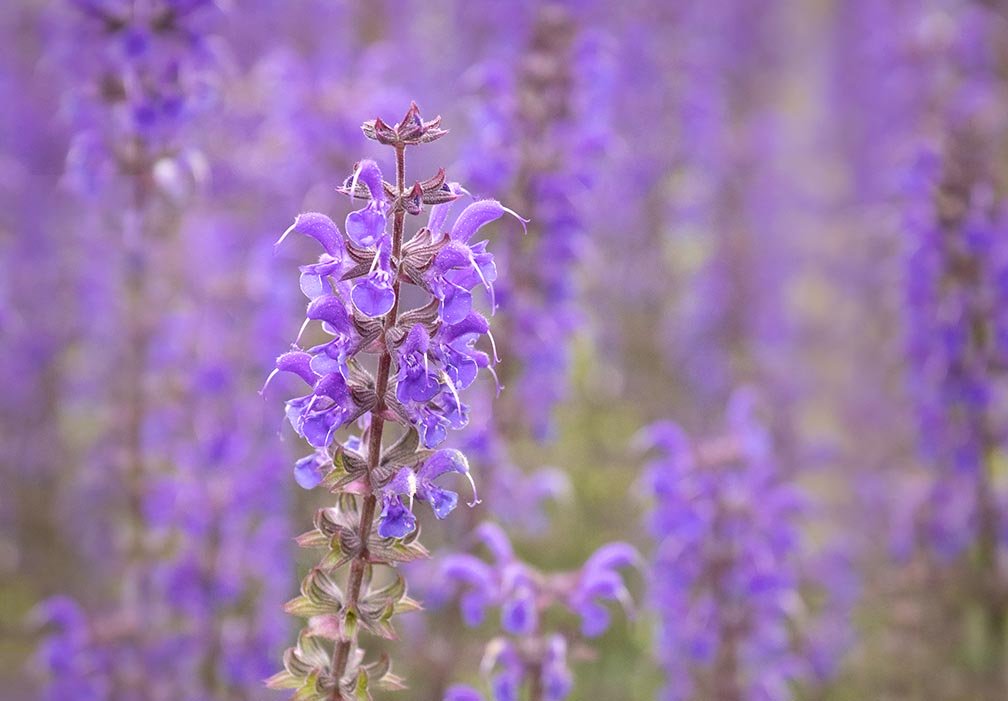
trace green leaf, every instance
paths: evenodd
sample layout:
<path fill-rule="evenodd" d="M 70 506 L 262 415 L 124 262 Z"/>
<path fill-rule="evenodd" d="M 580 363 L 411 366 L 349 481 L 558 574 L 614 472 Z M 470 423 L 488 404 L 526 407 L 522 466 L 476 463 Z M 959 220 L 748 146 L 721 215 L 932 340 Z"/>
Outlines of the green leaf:
<path fill-rule="evenodd" d="M 317 684 L 314 678 L 309 678 L 303 686 L 291 697 L 291 701 L 325 701 L 327 695 L 322 690 L 318 689 Z"/>
<path fill-rule="evenodd" d="M 320 615 L 333 614 L 334 610 L 331 604 L 315 602 L 305 596 L 298 596 L 284 604 L 283 609 L 287 614 L 302 618 L 309 618 Z M 339 606 L 334 611 L 339 612 Z"/>
<path fill-rule="evenodd" d="M 355 698 L 359 701 L 371 701 L 372 698 L 369 691 L 369 681 L 367 672 L 363 667 L 358 670 L 354 692 Z"/>
<path fill-rule="evenodd" d="M 330 538 L 325 534 L 317 530 L 310 530 L 296 537 L 296 541 L 299 546 L 303 548 L 314 548 L 326 546 L 329 542 Z"/>
<path fill-rule="evenodd" d="M 429 551 L 418 541 L 407 542 L 397 540 L 383 539 L 374 534 L 369 540 L 369 551 L 372 557 L 372 561 L 379 560 L 385 562 L 409 562 L 430 557 Z"/>
<path fill-rule="evenodd" d="M 365 665 L 368 672 L 371 677 L 377 679 L 388 673 L 391 669 L 391 660 L 387 653 L 382 652 L 377 661 Z"/>
<path fill-rule="evenodd" d="M 406 613 L 424 610 L 422 604 L 418 601 L 413 599 L 408 596 L 403 596 L 395 605 L 395 613 Z"/>
<path fill-rule="evenodd" d="M 402 690 L 406 688 L 404 680 L 391 672 L 391 660 L 387 654 L 383 653 L 378 661 L 372 663 L 366 666 L 370 678 L 373 684 L 378 688 L 382 690 L 393 691 Z"/>
<path fill-rule="evenodd" d="M 344 630 L 344 640 L 354 640 L 358 633 L 358 627 L 359 617 L 353 610 L 347 610 L 345 613 L 343 622 Z"/>
<path fill-rule="evenodd" d="M 319 563 L 319 568 L 329 572 L 337 570 L 344 566 L 352 560 L 354 556 L 333 549 L 326 554 Z"/>
<path fill-rule="evenodd" d="M 322 481 L 322 486 L 332 492 L 340 490 L 335 487 L 344 479 L 349 476 L 354 479 L 347 470 L 345 466 L 345 462 L 341 451 L 337 452 L 333 459 L 333 467 L 325 476 Z"/>
<path fill-rule="evenodd" d="M 321 670 L 313 670 L 302 682 L 295 694 L 291 697 L 291 701 L 325 701 L 327 694 L 320 683 Z"/>
<path fill-rule="evenodd" d="M 369 592 L 366 598 L 368 600 L 379 600 L 384 599 L 397 600 L 406 594 L 406 584 L 405 580 L 398 572 L 394 572 L 394 579 L 388 584 L 380 589 L 374 590 Z"/>
<path fill-rule="evenodd" d="M 375 680 L 375 684 L 378 689 L 388 691 L 399 691 L 407 689 L 404 679 L 396 675 L 389 673 Z"/>
<path fill-rule="evenodd" d="M 338 610 L 342 608 L 344 601 L 344 594 L 338 585 L 327 572 L 316 566 L 304 579 L 301 588 L 303 596 L 308 597 L 311 601 L 328 605 L 330 610 Z"/>
<path fill-rule="evenodd" d="M 268 688 L 276 690 L 301 688 L 303 682 L 302 678 L 297 677 L 284 670 L 273 675 L 264 682 Z"/>
<path fill-rule="evenodd" d="M 395 612 L 395 603 L 389 599 L 376 599 L 370 598 L 359 605 L 360 624 L 374 635 L 390 640 L 398 640 L 398 636 L 390 621 Z"/>

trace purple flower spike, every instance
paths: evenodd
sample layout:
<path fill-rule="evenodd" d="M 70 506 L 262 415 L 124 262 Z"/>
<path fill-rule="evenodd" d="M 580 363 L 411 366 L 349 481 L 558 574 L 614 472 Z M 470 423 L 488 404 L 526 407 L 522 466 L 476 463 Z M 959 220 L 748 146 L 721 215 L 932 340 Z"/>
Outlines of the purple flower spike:
<path fill-rule="evenodd" d="M 479 227 L 506 212 L 498 203 L 480 205 L 452 229 L 465 240 L 447 241 L 452 201 L 465 191 L 457 184 L 447 184 L 443 168 L 406 189 L 405 148 L 429 143 L 446 134 L 438 118 L 424 120 L 414 102 L 401 121 L 391 125 L 378 117 L 361 125 L 366 137 L 395 149 L 396 176 L 386 183 L 375 160 L 360 160 L 338 190 L 366 203 L 347 215 L 343 234 L 324 215 L 301 214 L 280 241 L 293 230 L 318 239 L 326 250 L 314 263 L 301 266 L 301 289 L 310 301 L 293 351 L 277 360 L 277 371 L 295 372 L 313 387 L 310 393 L 286 401 L 286 418 L 294 429 L 316 451 L 295 463 L 295 481 L 306 490 L 323 484 L 340 497 L 336 505 L 318 512 L 314 530 L 297 539 L 302 546 L 328 545 L 329 551 L 302 583 L 301 595 L 287 603 L 287 612 L 309 619 L 297 644 L 285 652 L 285 668 L 266 682 L 271 688 L 293 690 L 295 695 L 346 695 L 346 680 L 366 678 L 376 689 L 400 688 L 401 681 L 386 668 L 364 663 L 364 647 L 345 628 L 355 621 L 360 631 L 395 639 L 390 616 L 418 608 L 399 573 L 388 587 L 371 571 L 424 557 L 428 552 L 419 542 L 415 502 L 426 502 L 439 520 L 447 517 L 458 505 L 459 494 L 438 484 L 449 472 L 464 476 L 474 491 L 469 506 L 480 503 L 466 457 L 457 450 L 438 450 L 449 430 L 467 426 L 471 411 L 460 394 L 492 360 L 475 346 L 490 331 L 485 319 L 473 311 L 472 290 L 481 284 L 491 295 L 497 271 L 485 241 L 471 247 L 466 243 Z M 489 569 L 485 581 L 461 599 L 470 619 L 507 600 Z M 537 617 L 534 590 L 509 592 L 516 630 Z M 300 337 L 315 320 L 330 338 L 302 352 Z M 408 218 L 417 216 L 429 206 L 429 226 L 406 229 Z M 447 694 L 450 701 L 476 701 L 461 686 Z M 339 575 L 340 590 L 326 577 L 340 568 L 350 569 L 349 576 Z M 521 675 L 515 668 L 510 696 L 517 694 Z M 331 455 L 338 435 L 338 461 L 333 465 Z M 375 538 L 403 540 L 394 544 L 373 542 Z M 394 236 L 389 232 L 394 204 Z M 355 605 L 353 622 L 346 616 Z"/>
<path fill-rule="evenodd" d="M 632 565 L 640 565 L 642 559 L 631 546 L 623 543 L 611 543 L 600 548 L 578 571 L 546 573 L 533 568 L 517 558 L 503 530 L 494 523 L 483 523 L 474 532 L 475 539 L 491 553 L 492 564 L 468 554 L 453 554 L 444 560 L 441 573 L 447 580 L 461 589 L 460 605 L 464 621 L 471 626 L 481 625 L 487 608 L 499 606 L 500 628 L 514 638 L 496 638 L 488 645 L 484 658 L 484 672 L 490 672 L 491 686 L 506 695 L 528 683 L 529 674 L 539 674 L 538 685 L 545 698 L 561 700 L 571 692 L 572 680 L 567 664 L 567 642 L 565 637 L 541 630 L 550 619 L 543 614 L 556 604 L 582 616 L 584 633 L 589 636 L 600 635 L 609 626 L 609 612 L 598 602 L 610 599 L 619 601 L 630 609 L 629 597 L 617 569 Z"/>
<path fill-rule="evenodd" d="M 729 404 L 725 432 L 697 445 L 679 428 L 668 422 L 652 426 L 642 437 L 658 450 L 647 471 L 656 506 L 649 522 L 656 546 L 651 564 L 651 597 L 660 622 L 657 645 L 671 686 L 688 687 L 707 675 L 719 676 L 738 687 L 760 688 L 769 685 L 785 689 L 792 680 L 801 680 L 819 624 L 837 630 L 836 619 L 849 616 L 849 609 L 838 608 L 828 580 L 814 567 L 805 567 L 799 519 L 804 510 L 798 489 L 783 478 L 771 450 L 770 431 L 756 419 L 752 394 L 740 391 Z M 629 603 L 616 569 L 634 563 L 633 553 L 623 545 L 599 550 L 589 562 L 571 595 L 570 605 L 581 612 L 583 633 L 591 635 L 607 626 L 608 612 L 602 605 L 607 600 Z M 759 664 L 724 669 L 718 652 L 727 641 L 757 657 Z M 802 611 L 805 592 L 816 592 L 822 603 L 818 612 Z M 792 628 L 807 643 L 795 648 Z M 737 620 L 747 620 L 745 629 L 737 627 Z"/>

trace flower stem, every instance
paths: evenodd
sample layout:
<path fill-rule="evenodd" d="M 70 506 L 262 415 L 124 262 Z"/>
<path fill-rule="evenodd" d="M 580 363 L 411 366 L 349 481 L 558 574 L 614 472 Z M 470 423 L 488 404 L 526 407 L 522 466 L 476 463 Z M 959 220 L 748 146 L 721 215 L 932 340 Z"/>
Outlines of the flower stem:
<path fill-rule="evenodd" d="M 528 671 L 529 701 L 543 701 L 544 695 L 542 680 L 542 667 L 538 663 L 530 667 Z"/>
<path fill-rule="evenodd" d="M 364 498 L 358 532 L 362 552 L 352 561 L 347 590 L 346 610 L 355 610 L 359 602 L 364 574 L 369 558 L 367 547 L 373 525 L 377 499 L 372 482 L 372 477 L 380 461 L 384 420 L 381 415 L 385 408 L 385 397 L 388 387 L 392 359 L 390 350 L 386 345 L 379 359 L 376 381 L 377 404 L 371 414 L 371 422 L 368 436 L 367 469 L 368 494 Z M 334 648 L 331 671 L 336 682 L 331 697 L 332 701 L 343 700 L 340 684 L 355 640 L 339 641 Z M 396 206 L 393 222 L 392 257 L 395 262 L 400 258 L 403 238 L 405 211 L 400 204 Z M 405 145 L 395 146 L 396 160 L 396 183 L 397 195 L 401 196 L 405 191 Z M 384 328 L 387 332 L 397 321 L 400 298 L 400 283 L 397 276 L 393 284 L 394 302 L 384 321 Z"/>
<path fill-rule="evenodd" d="M 993 448 L 986 448 L 977 486 L 978 530 L 977 560 L 981 598 L 981 604 L 984 610 L 986 643 L 982 685 L 991 698 L 1003 698 L 1008 680 L 1004 672 L 1005 637 L 1008 620 L 1008 609 L 1005 604 L 1004 590 L 1000 584 L 1000 567 L 998 547 L 998 524 L 1000 520 L 992 486 L 991 468 Z"/>
<path fill-rule="evenodd" d="M 130 522 L 127 550 L 127 562 L 133 567 L 141 559 L 143 547 L 143 492 L 146 469 L 142 442 L 143 422 L 146 406 L 145 386 L 146 376 L 146 359 L 149 343 L 146 317 L 146 262 L 141 241 L 136 240 L 136 232 L 127 231 L 125 244 L 127 253 L 125 278 L 126 294 L 126 330 L 128 346 L 126 365 L 126 394 L 123 406 L 125 415 L 125 451 L 128 510 Z M 140 175 L 134 176 L 131 215 L 141 223 L 131 222 L 131 226 L 143 228 L 148 194 Z"/>
<path fill-rule="evenodd" d="M 124 227 L 125 271 L 125 319 L 127 347 L 123 373 L 126 383 L 122 406 L 123 414 L 124 483 L 126 488 L 127 532 L 126 537 L 122 603 L 130 615 L 132 626 L 128 634 L 128 644 L 140 650 L 146 645 L 144 628 L 136 623 L 145 606 L 146 588 L 144 568 L 146 555 L 144 497 L 148 479 L 143 437 L 144 423 L 148 408 L 146 388 L 151 332 L 147 306 L 148 286 L 147 252 L 143 249 L 147 242 L 148 208 L 151 194 L 142 168 L 130 172 L 131 196 L 128 224 Z M 127 679 L 121 683 L 127 693 L 142 701 L 151 698 L 148 686 Z M 142 155 L 139 162 L 147 163 Z"/>
<path fill-rule="evenodd" d="M 718 628 L 719 644 L 714 666 L 713 687 L 712 691 L 715 701 L 741 701 L 743 696 L 740 681 L 738 651 L 740 628 L 738 612 L 727 591 L 727 582 L 735 555 L 734 548 L 730 547 L 725 528 L 727 515 L 723 505 L 719 505 L 714 527 L 718 541 L 724 541 L 726 549 L 712 565 L 711 577 L 714 591 L 714 599 L 718 607 L 719 617 Z"/>

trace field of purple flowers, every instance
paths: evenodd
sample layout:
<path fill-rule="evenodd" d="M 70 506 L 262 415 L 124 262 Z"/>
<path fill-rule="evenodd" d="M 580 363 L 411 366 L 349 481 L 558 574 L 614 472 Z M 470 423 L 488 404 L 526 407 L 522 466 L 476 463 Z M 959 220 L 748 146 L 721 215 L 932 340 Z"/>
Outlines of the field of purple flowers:
<path fill-rule="evenodd" d="M 0 701 L 85 701 L 1003 701 L 1008 698 L 1008 6 L 1000 0 L 53 0 L 5 0 L 0 7 Z"/>

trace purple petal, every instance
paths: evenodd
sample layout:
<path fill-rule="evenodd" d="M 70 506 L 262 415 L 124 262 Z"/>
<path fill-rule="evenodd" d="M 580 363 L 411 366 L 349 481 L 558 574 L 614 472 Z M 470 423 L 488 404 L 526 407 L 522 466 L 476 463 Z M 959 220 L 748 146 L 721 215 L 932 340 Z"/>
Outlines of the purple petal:
<path fill-rule="evenodd" d="M 454 449 L 444 449 L 436 452 L 427 459 L 417 475 L 421 481 L 432 481 L 447 472 L 454 472 L 466 475 L 469 471 L 468 459 L 459 451 Z"/>
<path fill-rule="evenodd" d="M 311 355 L 302 351 L 290 351 L 277 357 L 274 371 L 270 373 L 260 392 L 262 394 L 274 376 L 280 372 L 289 372 L 297 375 L 309 385 L 314 385 L 318 378 L 315 373 L 311 368 Z"/>
<path fill-rule="evenodd" d="M 425 448 L 434 448 L 442 443 L 447 438 L 447 429 L 442 418 L 430 412 L 421 420 L 419 427 Z"/>
<path fill-rule="evenodd" d="M 442 701 L 484 701 L 483 696 L 477 691 L 471 687 L 459 685 L 454 685 L 446 690 L 444 695 Z"/>
<path fill-rule="evenodd" d="M 363 182 L 368 189 L 372 199 L 381 203 L 385 203 L 386 197 L 382 183 L 383 177 L 379 166 L 373 159 L 363 159 L 356 164 L 352 178 L 352 185 L 358 181 Z"/>
<path fill-rule="evenodd" d="M 486 598 L 483 592 L 477 591 L 472 591 L 462 596 L 460 600 L 460 608 L 464 623 L 470 627 L 475 627 L 481 624 L 484 619 L 486 609 L 489 603 Z"/>
<path fill-rule="evenodd" d="M 519 690 L 522 679 L 520 674 L 509 671 L 496 676 L 491 680 L 491 684 L 495 701 L 518 701 L 519 695 Z"/>
<path fill-rule="evenodd" d="M 452 491 L 443 489 L 433 485 L 423 485 L 418 491 L 418 497 L 430 504 L 437 518 L 442 519 L 446 518 L 448 514 L 456 508 L 458 501 L 458 494 Z"/>
<path fill-rule="evenodd" d="M 406 495 L 411 498 L 416 492 L 416 473 L 409 467 L 402 467 L 385 486 L 383 491 L 387 494 Z"/>
<path fill-rule="evenodd" d="M 339 333 L 348 335 L 354 332 L 343 300 L 336 295 L 326 294 L 315 298 L 308 304 L 306 315 L 308 319 L 322 321 L 330 325 Z"/>
<path fill-rule="evenodd" d="M 299 459 L 295 464 L 294 471 L 295 480 L 300 487 L 307 490 L 313 489 L 321 483 L 325 474 L 323 468 L 325 458 L 317 453 Z"/>
<path fill-rule="evenodd" d="M 456 324 L 464 320 L 468 315 L 472 309 L 472 298 L 470 293 L 466 290 L 454 285 L 449 285 L 445 293 L 441 306 L 440 315 L 443 322 L 447 324 Z"/>
<path fill-rule="evenodd" d="M 383 504 L 378 531 L 379 535 L 386 538 L 402 538 L 413 532 L 416 527 L 416 520 L 412 513 L 404 504 L 400 496 L 396 495 L 386 495 L 383 500 Z"/>
<path fill-rule="evenodd" d="M 305 296 L 311 299 L 318 297 L 326 293 L 326 285 L 324 284 L 322 276 L 318 273 L 313 271 L 303 271 L 300 277 L 300 288 Z"/>
<path fill-rule="evenodd" d="M 432 375 L 426 373 L 422 371 L 401 380 L 397 386 L 397 398 L 402 402 L 412 401 L 421 403 L 428 402 L 436 396 L 441 386 L 439 381 Z"/>
<path fill-rule="evenodd" d="M 403 356 L 426 353 L 429 348 L 430 341 L 429 334 L 422 324 L 414 324 L 403 343 L 399 349 L 399 353 Z"/>
<path fill-rule="evenodd" d="M 315 238 L 327 253 L 337 259 L 342 259 L 343 246 L 340 233 L 336 224 L 326 215 L 315 212 L 306 212 L 298 215 L 292 225 L 282 235 L 275 245 L 279 246 L 291 231 Z"/>
<path fill-rule="evenodd" d="M 446 221 L 456 201 L 453 200 L 443 204 L 433 205 L 430 209 L 427 227 L 435 234 L 436 239 L 437 235 L 442 233 Z M 456 195 L 461 194 L 462 189 L 459 183 L 453 182 L 449 184 L 449 190 Z"/>
<path fill-rule="evenodd" d="M 327 397 L 340 404 L 344 403 L 350 398 L 349 389 L 343 376 L 338 373 L 330 373 L 321 378 L 316 384 L 314 390 L 314 394 Z"/>
<path fill-rule="evenodd" d="M 353 211 L 347 215 L 345 225 L 347 236 L 357 245 L 366 248 L 373 248 L 383 239 L 387 222 L 386 215 L 380 210 L 368 204 L 362 209 Z"/>
<path fill-rule="evenodd" d="M 632 546 L 623 542 L 613 542 L 602 546 L 591 555 L 584 565 L 584 571 L 599 569 L 618 569 L 631 566 L 640 566 L 643 561 L 637 550 Z"/>
<path fill-rule="evenodd" d="M 496 524 L 489 522 L 484 522 L 477 527 L 474 534 L 477 540 L 483 543 L 490 551 L 493 555 L 498 564 L 502 564 L 511 562 L 515 560 L 514 552 L 506 535 L 502 529 Z"/>
<path fill-rule="evenodd" d="M 506 631 L 516 635 L 529 635 L 536 631 L 538 623 L 538 617 L 535 605 L 534 595 L 531 590 L 523 590 L 516 596 L 505 601 L 501 608 L 501 625 Z"/>
<path fill-rule="evenodd" d="M 331 444 L 334 432 L 342 425 L 342 412 L 329 410 L 314 413 L 305 417 L 300 427 L 300 432 L 310 445 L 316 448 L 326 448 Z"/>
<path fill-rule="evenodd" d="M 363 314 L 372 318 L 382 316 L 390 312 L 395 303 L 395 294 L 389 282 L 390 277 L 388 273 L 380 270 L 376 270 L 354 286 L 351 296 L 354 306 Z"/>
<path fill-rule="evenodd" d="M 582 619 L 582 633 L 587 637 L 596 637 L 602 634 L 608 628 L 610 620 L 609 614 L 605 607 L 593 601 L 589 601 L 584 603 L 577 609 Z"/>
<path fill-rule="evenodd" d="M 476 202 L 466 207 L 456 220 L 450 233 L 451 240 L 467 243 L 479 228 L 500 218 L 505 212 L 511 214 L 520 220 L 524 225 L 526 221 L 510 209 L 504 207 L 496 200 L 489 199 Z"/>

